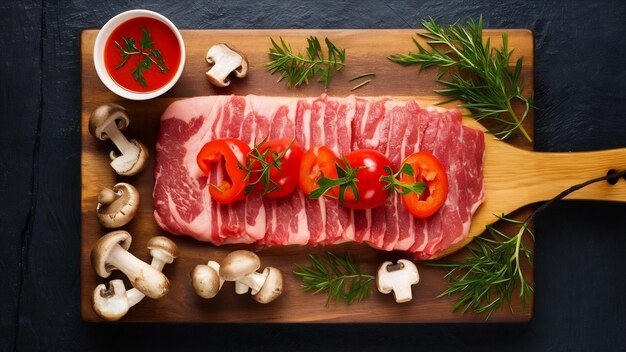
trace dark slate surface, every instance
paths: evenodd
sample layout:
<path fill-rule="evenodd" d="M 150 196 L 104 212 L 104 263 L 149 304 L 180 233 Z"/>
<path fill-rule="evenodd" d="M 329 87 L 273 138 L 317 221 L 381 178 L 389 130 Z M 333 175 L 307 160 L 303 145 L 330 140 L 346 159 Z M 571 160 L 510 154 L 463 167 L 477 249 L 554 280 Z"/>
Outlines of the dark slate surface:
<path fill-rule="evenodd" d="M 79 138 L 80 74 L 79 38 L 81 29 L 100 27 L 107 19 L 124 10 L 143 7 L 161 12 L 182 28 L 416 28 L 422 18 L 429 16 L 448 21 L 484 14 L 487 28 L 529 28 L 535 32 L 536 149 L 544 151 L 571 151 L 626 147 L 626 41 L 626 7 L 623 1 L 560 2 L 484 1 L 479 3 L 456 1 L 357 1 L 350 3 L 334 1 L 301 2 L 293 1 L 143 1 L 114 3 L 101 1 L 4 1 L 0 5 L 0 225 L 3 243 L 0 247 L 0 271 L 3 285 L 0 289 L 0 350 L 55 350 L 60 351 L 123 350 L 224 350 L 349 350 L 389 350 L 393 348 L 439 350 L 479 349 L 484 350 L 626 350 L 626 266 L 623 259 L 626 246 L 626 204 L 567 202 L 549 209 L 536 219 L 536 305 L 534 321 L 524 325 L 290 325 L 86 324 L 81 321 L 79 309 L 80 191 L 80 142 Z"/>

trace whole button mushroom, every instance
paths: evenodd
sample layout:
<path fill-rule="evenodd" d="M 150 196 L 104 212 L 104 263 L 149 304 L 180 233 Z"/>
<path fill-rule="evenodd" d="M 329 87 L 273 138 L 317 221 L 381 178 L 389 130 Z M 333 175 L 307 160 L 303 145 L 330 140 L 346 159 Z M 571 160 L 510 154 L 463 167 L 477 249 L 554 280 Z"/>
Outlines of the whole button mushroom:
<path fill-rule="evenodd" d="M 128 311 L 132 307 L 141 301 L 146 296 L 136 288 L 126 291 L 122 280 L 117 279 L 109 282 L 108 287 L 104 284 L 98 285 L 94 291 L 92 298 L 93 308 L 97 315 L 106 320 L 112 321 L 121 319 Z M 150 250 L 152 258 L 151 267 L 161 272 L 165 265 L 173 262 L 177 255 L 177 247 L 172 241 L 165 237 L 161 236 L 157 236 L 150 239 L 147 246 Z"/>
<path fill-rule="evenodd" d="M 101 225 L 107 228 L 117 228 L 125 225 L 132 220 L 138 211 L 140 198 L 138 190 L 133 186 L 127 183 L 118 183 L 111 188 L 103 188 L 99 194 L 97 199 L 98 203 L 96 207 L 96 215 Z"/>
<path fill-rule="evenodd" d="M 198 265 L 193 269 L 191 273 L 192 285 L 197 295 L 203 298 L 208 299 L 215 297 L 220 290 L 224 282 L 224 280 L 219 276 L 220 264 L 214 261 L 210 261 L 205 265 Z"/>
<path fill-rule="evenodd" d="M 419 274 L 417 268 L 413 262 L 405 259 L 399 259 L 396 265 L 390 261 L 386 261 L 379 267 L 376 280 L 378 291 L 384 294 L 387 294 L 393 291 L 396 302 L 401 303 L 407 302 L 412 300 L 412 293 L 411 286 L 419 282 Z"/>
<path fill-rule="evenodd" d="M 169 287 L 169 281 L 163 273 L 135 257 L 127 251 L 130 246 L 132 240 L 130 234 L 125 231 L 113 231 L 100 238 L 96 243 L 91 253 L 91 259 L 92 265 L 99 276 L 106 278 L 110 276 L 111 271 L 116 270 L 122 271 L 129 279 L 132 285 L 148 297 L 155 299 L 162 297 L 168 293 Z"/>
<path fill-rule="evenodd" d="M 121 106 L 114 104 L 104 104 L 95 109 L 90 115 L 89 124 L 89 132 L 95 137 L 101 140 L 111 139 L 122 155 L 117 156 L 114 150 L 110 152 L 111 165 L 118 174 L 124 176 L 131 176 L 136 174 L 143 170 L 147 164 L 149 154 L 146 146 L 134 139 L 129 142 L 121 132 L 128 126 L 130 121 L 125 109 Z"/>
<path fill-rule="evenodd" d="M 267 303 L 271 302 L 281 295 L 283 288 L 283 278 L 282 273 L 278 269 L 271 267 L 265 268 L 262 273 L 256 272 L 260 267 L 260 260 L 257 255 L 249 251 L 241 250 L 230 252 L 223 260 L 219 272 L 221 278 L 227 281 L 234 281 L 241 286 L 245 286 L 245 291 L 236 288 L 236 292 L 240 294 L 247 292 L 247 288 L 250 288 L 253 299 L 260 303 Z"/>

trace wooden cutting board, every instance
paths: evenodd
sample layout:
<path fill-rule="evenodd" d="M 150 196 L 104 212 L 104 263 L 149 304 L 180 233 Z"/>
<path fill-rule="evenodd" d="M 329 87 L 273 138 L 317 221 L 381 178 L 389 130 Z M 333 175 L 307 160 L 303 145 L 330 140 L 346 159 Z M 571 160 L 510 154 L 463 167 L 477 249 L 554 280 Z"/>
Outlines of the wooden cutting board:
<path fill-rule="evenodd" d="M 303 50 L 308 36 L 328 37 L 339 47 L 346 48 L 346 68 L 334 76 L 327 93 L 333 96 L 347 96 L 355 83 L 347 80 L 358 74 L 373 71 L 377 74 L 371 84 L 355 92 L 362 96 L 376 96 L 411 97 L 430 105 L 440 98 L 433 93 L 436 70 L 428 70 L 418 74 L 418 67 L 404 67 L 386 60 L 387 55 L 398 52 L 405 53 L 415 49 L 411 39 L 415 30 L 181 30 L 186 46 L 186 66 L 178 83 L 165 95 L 147 102 L 128 101 L 113 94 L 98 79 L 93 64 L 93 46 L 98 30 L 85 30 L 81 37 L 82 71 L 81 158 L 82 191 L 81 204 L 82 220 L 81 243 L 81 311 L 85 321 L 101 321 L 91 309 L 91 296 L 94 288 L 100 283 L 123 276 L 116 272 L 108 279 L 98 278 L 91 266 L 89 257 L 91 249 L 98 238 L 109 231 L 100 226 L 95 217 L 96 197 L 101 188 L 122 181 L 132 183 L 141 192 L 141 208 L 135 219 L 123 228 L 131 233 L 133 240 L 130 251 L 139 258 L 149 262 L 150 258 L 146 244 L 151 236 L 168 235 L 158 227 L 152 216 L 153 158 L 145 171 L 135 177 L 118 177 L 109 166 L 108 153 L 114 146 L 108 141 L 102 142 L 89 135 L 87 126 L 90 112 L 102 103 L 117 103 L 127 108 L 132 122 L 124 134 L 146 144 L 153 156 L 161 114 L 172 101 L 187 97 L 221 94 L 285 96 L 301 97 L 321 95 L 324 91 L 323 85 L 314 82 L 300 89 L 288 89 L 265 70 L 270 38 L 282 37 L 296 49 Z M 302 246 L 272 247 L 259 252 L 263 266 L 275 266 L 284 272 L 286 289 L 282 297 L 268 305 L 260 305 L 247 296 L 235 295 L 233 283 L 226 283 L 218 296 L 211 300 L 204 300 L 195 295 L 190 282 L 189 274 L 194 266 L 212 260 L 221 260 L 229 251 L 243 246 L 216 247 L 187 237 L 170 236 L 179 247 L 181 257 L 163 270 L 171 282 L 170 294 L 159 300 L 145 299 L 131 310 L 121 321 L 148 322 L 174 321 L 181 322 L 483 322 L 485 316 L 450 312 L 454 298 L 436 298 L 446 287 L 443 270 L 419 265 L 421 280 L 413 289 L 413 302 L 396 305 L 391 295 L 381 295 L 373 288 L 371 298 L 349 306 L 342 304 L 325 307 L 325 296 L 314 296 L 301 290 L 301 281 L 291 273 L 294 263 L 308 264 L 308 253 L 322 254 L 329 250 L 336 253 L 350 252 L 360 260 L 362 272 L 374 274 L 378 265 L 386 260 L 398 260 L 402 254 L 374 250 L 368 246 L 354 243 L 325 247 Z M 203 75 L 208 68 L 204 59 L 207 49 L 216 42 L 227 42 L 246 53 L 250 66 L 249 77 L 233 82 L 230 87 L 220 89 L 210 86 Z M 524 56 L 523 75 L 526 95 L 533 90 L 533 34 L 526 30 L 508 30 L 509 46 L 515 49 L 513 60 Z M 516 299 L 513 303 L 515 314 L 503 308 L 491 316 L 490 322 L 522 322 L 532 319 L 533 303 L 532 297 L 523 310 Z M 519 137 L 509 143 L 525 150 L 532 150 L 532 145 Z M 491 30 L 484 33 L 496 45 L 500 44 L 501 31 Z M 462 259 L 468 252 L 462 250 L 448 257 L 452 260 Z M 525 121 L 525 128 L 532 134 L 533 114 Z M 528 279 L 533 280 L 533 273 L 529 271 Z"/>

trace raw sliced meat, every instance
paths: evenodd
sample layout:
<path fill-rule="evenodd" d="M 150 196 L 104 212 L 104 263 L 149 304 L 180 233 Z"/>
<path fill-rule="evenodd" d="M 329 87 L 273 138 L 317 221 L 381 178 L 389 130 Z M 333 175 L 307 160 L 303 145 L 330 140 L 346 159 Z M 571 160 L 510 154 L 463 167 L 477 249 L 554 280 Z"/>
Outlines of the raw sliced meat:
<path fill-rule="evenodd" d="M 414 101 L 400 101 L 387 98 L 372 100 L 350 96 L 345 98 L 321 97 L 300 99 L 250 96 L 219 96 L 192 98 L 175 102 L 163 113 L 156 153 L 154 200 L 156 221 L 165 230 L 175 234 L 184 234 L 218 245 L 230 243 L 258 243 L 262 245 L 329 244 L 351 241 L 362 242 L 379 249 L 408 251 L 417 259 L 430 259 L 467 236 L 472 215 L 484 200 L 482 161 L 484 150 L 484 134 L 462 125 L 460 111 L 421 107 Z M 449 194 L 442 208 L 428 219 L 415 219 L 405 210 L 400 196 L 392 193 L 383 206 L 366 210 L 350 210 L 329 199 L 309 200 L 299 189 L 286 197 L 275 199 L 263 197 L 260 190 L 253 191 L 241 202 L 227 205 L 214 202 L 206 190 L 208 183 L 221 181 L 222 166 L 214 165 L 208 177 L 199 170 L 195 161 L 198 151 L 210 140 L 227 136 L 241 139 L 252 147 L 265 138 L 294 138 L 305 150 L 324 144 L 340 155 L 359 149 L 375 149 L 386 154 L 396 169 L 408 155 L 418 151 L 428 151 L 437 156 L 447 171 L 450 185 Z"/>

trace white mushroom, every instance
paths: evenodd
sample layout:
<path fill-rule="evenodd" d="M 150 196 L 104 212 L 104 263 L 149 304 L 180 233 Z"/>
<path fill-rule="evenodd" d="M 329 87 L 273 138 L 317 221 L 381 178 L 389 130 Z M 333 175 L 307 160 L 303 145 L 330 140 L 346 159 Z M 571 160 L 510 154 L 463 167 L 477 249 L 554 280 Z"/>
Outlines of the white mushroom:
<path fill-rule="evenodd" d="M 378 291 L 384 294 L 387 294 L 393 291 L 396 302 L 399 303 L 407 302 L 412 300 L 412 295 L 411 286 L 419 282 L 419 274 L 416 266 L 412 261 L 404 259 L 400 259 L 397 264 L 393 265 L 391 261 L 386 261 L 379 267 L 376 280 Z"/>
<path fill-rule="evenodd" d="M 203 298 L 208 299 L 215 297 L 220 290 L 224 282 L 224 280 L 219 276 L 220 264 L 214 261 L 209 261 L 207 265 L 197 265 L 191 273 L 192 285 L 197 295 Z"/>
<path fill-rule="evenodd" d="M 122 280 L 117 279 L 109 282 L 108 287 L 104 284 L 97 285 L 93 293 L 93 309 L 101 318 L 111 321 L 118 320 L 124 316 L 128 311 L 132 307 L 141 301 L 146 296 L 135 287 L 127 291 L 126 290 Z M 172 241 L 162 236 L 156 236 L 149 240 L 148 245 L 152 258 L 151 267 L 161 272 L 165 264 L 172 263 L 177 254 L 177 247 Z"/>
<path fill-rule="evenodd" d="M 283 287 L 283 280 L 282 273 L 278 269 L 271 267 L 265 268 L 262 273 L 256 272 L 260 267 L 260 260 L 258 256 L 250 251 L 239 250 L 230 253 L 223 260 L 219 271 L 220 277 L 227 281 L 233 281 L 241 285 L 239 289 L 236 288 L 236 292 L 241 294 L 247 292 L 247 288 L 250 288 L 253 299 L 260 303 L 268 303 L 274 300 L 281 295 Z M 245 292 L 241 287 L 246 286 Z"/>
<path fill-rule="evenodd" d="M 102 189 L 98 196 L 98 203 L 96 207 L 96 215 L 101 225 L 107 228 L 117 228 L 125 225 L 133 219 L 136 214 L 139 207 L 139 201 L 140 199 L 138 190 L 133 186 L 127 183 L 117 183 L 112 189 L 106 188 Z"/>
<path fill-rule="evenodd" d="M 93 308 L 97 315 L 106 320 L 113 321 L 119 320 L 121 318 L 127 313 L 130 307 L 129 300 L 122 280 L 117 279 L 109 282 L 108 285 L 102 284 L 98 285 L 94 290 L 92 298 Z"/>
<path fill-rule="evenodd" d="M 234 73 L 236 77 L 241 78 L 246 77 L 248 70 L 248 63 L 246 57 L 234 48 L 225 43 L 219 43 L 212 46 L 208 51 L 206 57 L 206 61 L 212 66 L 206 74 L 207 78 L 211 84 L 220 87 L 227 87 L 230 83 L 229 74 Z"/>
<path fill-rule="evenodd" d="M 95 109 L 90 115 L 89 126 L 90 134 L 101 140 L 111 139 L 122 155 L 117 156 L 115 151 L 111 151 L 109 156 L 112 161 L 110 164 L 119 175 L 126 176 L 131 176 L 137 174 L 146 166 L 148 158 L 148 152 L 146 146 L 134 139 L 129 142 L 121 132 L 124 129 L 129 125 L 129 118 L 124 108 L 115 104 L 104 104 Z"/>
<path fill-rule="evenodd" d="M 125 231 L 113 231 L 104 236 L 97 241 L 91 253 L 91 259 L 92 265 L 99 276 L 106 278 L 110 276 L 111 271 L 117 269 L 123 272 L 129 279 L 132 285 L 148 297 L 156 299 L 161 297 L 168 293 L 169 289 L 169 281 L 165 275 L 153 267 L 135 257 L 127 251 L 132 240 L 130 234 Z"/>

